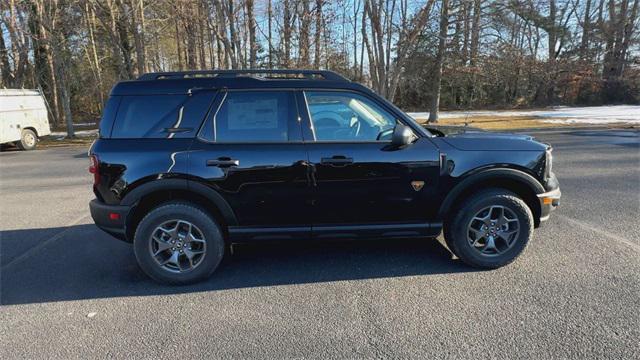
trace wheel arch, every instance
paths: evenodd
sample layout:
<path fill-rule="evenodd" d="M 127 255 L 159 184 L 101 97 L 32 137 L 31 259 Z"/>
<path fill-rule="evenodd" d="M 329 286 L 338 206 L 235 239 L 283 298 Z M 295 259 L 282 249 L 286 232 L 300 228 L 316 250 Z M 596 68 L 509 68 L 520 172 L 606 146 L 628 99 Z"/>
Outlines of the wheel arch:
<path fill-rule="evenodd" d="M 30 130 L 34 132 L 37 138 L 39 138 L 39 136 L 38 132 L 36 128 L 32 126 L 26 126 L 28 127 L 23 127 L 20 129 L 25 130 Z"/>
<path fill-rule="evenodd" d="M 459 206 L 460 202 L 478 191 L 489 188 L 502 188 L 513 192 L 517 195 L 522 198 L 531 210 L 534 216 L 535 227 L 539 226 L 541 209 L 537 194 L 543 193 L 545 190 L 541 183 L 531 175 L 523 171 L 509 168 L 494 168 L 480 171 L 469 176 L 457 184 L 448 194 L 443 201 L 438 213 L 438 218 L 446 221 L 451 213 Z"/>
<path fill-rule="evenodd" d="M 232 209 L 225 199 L 215 190 L 196 181 L 184 179 L 166 179 L 162 180 L 156 180 L 137 187 L 129 193 L 122 199 L 121 204 L 131 207 L 125 223 L 125 234 L 127 239 L 132 240 L 137 225 L 148 212 L 153 208 L 163 203 L 174 201 L 183 201 L 192 203 L 200 207 L 212 216 L 219 224 L 226 236 L 228 226 L 232 226 L 237 225 L 237 219 Z"/>

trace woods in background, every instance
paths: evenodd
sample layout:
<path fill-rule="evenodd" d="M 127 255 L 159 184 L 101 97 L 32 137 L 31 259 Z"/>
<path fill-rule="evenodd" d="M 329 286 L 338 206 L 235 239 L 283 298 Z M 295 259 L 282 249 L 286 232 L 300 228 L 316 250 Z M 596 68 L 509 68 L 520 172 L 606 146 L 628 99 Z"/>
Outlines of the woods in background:
<path fill-rule="evenodd" d="M 70 131 L 72 121 L 92 121 L 98 118 L 112 85 L 119 80 L 134 79 L 144 72 L 207 69 L 282 68 L 330 69 L 369 86 L 406 110 L 455 109 L 538 106 L 564 104 L 640 103 L 640 79 L 639 0 L 222 0 L 0 0 L 0 88 L 42 88 L 51 108 L 53 121 L 60 125 L 67 123 Z M 432 111 L 431 121 L 437 121 L 437 111 Z"/>

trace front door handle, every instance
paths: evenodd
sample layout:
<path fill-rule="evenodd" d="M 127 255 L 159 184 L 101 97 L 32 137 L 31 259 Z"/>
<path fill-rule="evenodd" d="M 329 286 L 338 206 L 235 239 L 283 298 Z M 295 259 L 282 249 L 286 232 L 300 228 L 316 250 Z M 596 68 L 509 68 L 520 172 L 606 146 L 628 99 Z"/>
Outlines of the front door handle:
<path fill-rule="evenodd" d="M 230 157 L 221 157 L 217 159 L 210 159 L 206 161 L 206 165 L 209 166 L 221 167 L 222 168 L 226 167 L 239 166 L 239 160 L 228 158 Z"/>
<path fill-rule="evenodd" d="M 348 157 L 340 155 L 335 155 L 335 156 L 328 158 L 321 158 L 321 164 L 339 165 L 343 165 L 352 164 L 353 162 L 353 158 Z"/>

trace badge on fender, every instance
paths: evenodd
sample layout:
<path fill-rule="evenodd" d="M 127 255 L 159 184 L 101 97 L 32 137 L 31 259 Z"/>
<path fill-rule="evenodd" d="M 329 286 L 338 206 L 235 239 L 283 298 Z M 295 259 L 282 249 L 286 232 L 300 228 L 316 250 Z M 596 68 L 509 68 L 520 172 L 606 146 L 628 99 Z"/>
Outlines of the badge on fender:
<path fill-rule="evenodd" d="M 423 181 L 411 181 L 411 185 L 416 192 L 420 191 L 424 186 L 425 182 Z"/>

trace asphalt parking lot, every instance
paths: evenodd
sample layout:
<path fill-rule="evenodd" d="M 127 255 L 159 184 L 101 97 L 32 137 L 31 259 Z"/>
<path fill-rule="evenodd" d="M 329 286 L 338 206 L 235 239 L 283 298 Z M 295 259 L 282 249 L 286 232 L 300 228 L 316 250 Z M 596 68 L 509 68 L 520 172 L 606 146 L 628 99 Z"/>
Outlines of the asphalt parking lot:
<path fill-rule="evenodd" d="M 0 304 L 0 358 L 72 358 L 105 357 L 133 358 L 180 357 L 364 358 L 381 357 L 462 358 L 640 358 L 640 133 L 636 130 L 567 130 L 537 132 L 533 135 L 555 146 L 554 169 L 562 185 L 562 206 L 536 234 L 525 255 L 513 264 L 495 271 L 477 271 L 460 263 L 437 241 L 263 244 L 238 247 L 233 255 L 209 281 L 188 287 L 163 287 L 152 282 L 139 271 L 131 247 L 104 234 L 92 224 L 87 205 L 92 196 L 85 149 L 76 147 L 0 153 Z"/>

